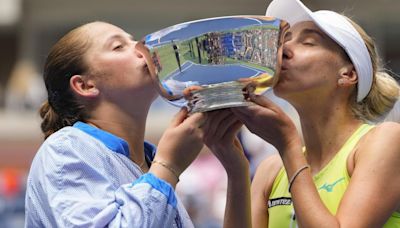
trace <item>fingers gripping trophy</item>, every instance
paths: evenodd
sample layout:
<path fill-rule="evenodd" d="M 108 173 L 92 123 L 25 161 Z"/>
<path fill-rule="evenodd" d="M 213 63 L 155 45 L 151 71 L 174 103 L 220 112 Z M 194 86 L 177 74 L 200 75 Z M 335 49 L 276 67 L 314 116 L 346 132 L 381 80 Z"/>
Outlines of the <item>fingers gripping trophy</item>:
<path fill-rule="evenodd" d="M 252 105 L 252 103 L 246 100 L 245 95 L 248 90 L 258 94 L 262 94 L 274 85 L 279 74 L 282 57 L 282 38 L 285 32 L 289 28 L 289 24 L 282 20 L 275 18 L 263 16 L 229 16 L 225 17 L 211 18 L 178 24 L 147 35 L 140 47 L 145 55 L 151 75 L 161 96 L 174 105 L 180 107 L 187 106 L 191 113 L 202 112 L 231 107 Z"/>

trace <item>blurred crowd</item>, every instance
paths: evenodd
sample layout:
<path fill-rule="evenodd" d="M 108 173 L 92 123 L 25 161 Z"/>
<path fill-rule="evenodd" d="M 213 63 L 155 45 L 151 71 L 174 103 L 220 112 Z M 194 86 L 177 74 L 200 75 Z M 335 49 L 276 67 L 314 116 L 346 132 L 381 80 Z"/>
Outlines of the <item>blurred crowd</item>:
<path fill-rule="evenodd" d="M 11 227 L 9 228 L 18 227 L 23 227 L 24 223 L 24 211 L 25 189 L 25 180 L 26 174 L 18 170 L 13 169 L 9 168 L 9 169 L 0 170 L 0 215 L 1 227 Z"/>
<path fill-rule="evenodd" d="M 4 90 L 4 110 L 8 111 L 12 111 L 19 112 L 26 111 L 37 110 L 46 97 L 46 92 L 42 77 L 40 73 L 32 62 L 28 60 L 21 60 L 16 62 L 11 73 L 6 86 Z"/>

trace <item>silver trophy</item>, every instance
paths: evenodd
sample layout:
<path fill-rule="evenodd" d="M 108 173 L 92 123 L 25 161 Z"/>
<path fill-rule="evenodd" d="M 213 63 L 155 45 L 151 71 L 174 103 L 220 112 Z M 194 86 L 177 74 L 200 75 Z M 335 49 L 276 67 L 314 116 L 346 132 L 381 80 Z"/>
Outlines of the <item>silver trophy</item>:
<path fill-rule="evenodd" d="M 261 94 L 273 86 L 277 79 L 276 75 L 279 75 L 282 55 L 281 41 L 284 33 L 289 27 L 288 23 L 279 19 L 263 16 L 229 16 L 193 21 L 175 25 L 147 35 L 144 39 L 144 43 L 141 47 L 147 61 L 150 73 L 160 93 L 169 103 L 180 107 L 188 105 L 190 112 L 202 112 L 231 107 L 250 105 L 251 102 L 246 101 L 243 91 L 245 87 L 251 85 L 255 93 Z"/>

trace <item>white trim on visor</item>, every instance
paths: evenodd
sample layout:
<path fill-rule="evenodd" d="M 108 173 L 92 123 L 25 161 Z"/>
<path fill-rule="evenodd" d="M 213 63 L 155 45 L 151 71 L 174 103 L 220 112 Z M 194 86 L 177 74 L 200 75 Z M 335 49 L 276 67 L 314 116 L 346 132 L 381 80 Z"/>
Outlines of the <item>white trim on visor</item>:
<path fill-rule="evenodd" d="M 372 86 L 373 74 L 371 58 L 366 45 L 360 35 L 350 22 L 343 16 L 333 11 L 324 10 L 313 12 L 298 0 L 273 0 L 268 7 L 266 12 L 266 16 L 272 16 L 287 21 L 292 26 L 298 22 L 307 21 L 312 21 L 331 38 L 345 50 L 352 62 L 358 75 L 358 85 L 357 102 L 362 101 L 368 94 Z"/>

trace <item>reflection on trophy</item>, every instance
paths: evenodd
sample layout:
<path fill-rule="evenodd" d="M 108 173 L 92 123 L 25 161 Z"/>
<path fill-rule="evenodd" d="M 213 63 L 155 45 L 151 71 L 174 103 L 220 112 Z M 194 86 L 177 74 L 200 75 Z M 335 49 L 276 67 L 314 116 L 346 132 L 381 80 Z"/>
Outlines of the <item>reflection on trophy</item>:
<path fill-rule="evenodd" d="M 161 95 L 171 103 L 177 106 L 188 106 L 191 112 L 201 112 L 230 107 L 250 105 L 243 95 L 243 89 L 250 85 L 255 89 L 255 93 L 261 94 L 273 86 L 279 73 L 282 55 L 281 51 L 281 40 L 285 31 L 289 27 L 288 23 L 278 19 L 264 16 L 230 16 L 226 17 L 213 18 L 183 23 L 169 27 L 151 34 L 145 37 L 145 44 L 141 48 L 147 51 L 145 55 L 151 75 Z"/>

